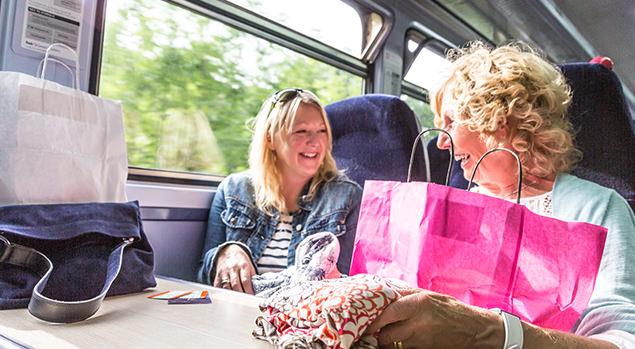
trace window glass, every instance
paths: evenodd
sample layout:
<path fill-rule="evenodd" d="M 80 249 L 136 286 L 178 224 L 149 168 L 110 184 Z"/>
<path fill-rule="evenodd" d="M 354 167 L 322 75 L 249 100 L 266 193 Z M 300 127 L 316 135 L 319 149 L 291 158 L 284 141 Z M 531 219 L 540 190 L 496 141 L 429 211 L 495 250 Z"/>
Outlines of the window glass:
<path fill-rule="evenodd" d="M 430 108 L 430 104 L 426 102 L 416 98 L 409 96 L 403 93 L 400 98 L 402 100 L 412 109 L 416 116 L 421 130 L 428 128 L 435 127 L 433 122 L 434 118 L 434 114 Z M 436 136 L 439 132 L 431 132 L 426 133 L 423 137 L 426 143 L 432 138 Z"/>
<path fill-rule="evenodd" d="M 316 93 L 325 104 L 362 93 L 362 78 L 317 61 L 189 11 L 162 1 L 122 0 L 108 0 L 99 91 L 102 97 L 120 100 L 123 108 L 129 165 L 136 167 L 219 174 L 227 174 L 246 169 L 248 148 L 251 138 L 246 122 L 255 116 L 264 100 L 276 90 L 289 87 L 299 87 L 309 89 Z"/>
<path fill-rule="evenodd" d="M 432 93 L 444 79 L 444 73 L 450 64 L 450 62 L 435 52 L 424 47 L 415 58 L 410 68 L 403 79 L 407 81 L 424 88 Z M 409 40 L 407 43 L 407 49 L 413 51 L 417 49 L 417 44 Z"/>
<path fill-rule="evenodd" d="M 360 59 L 362 51 L 362 24 L 360 16 L 351 6 L 340 0 L 228 0 L 255 13 L 260 14 L 298 32 L 341 50 Z M 372 34 L 377 35 L 378 30 Z"/>
<path fill-rule="evenodd" d="M 506 40 L 513 38 L 505 29 L 514 29 L 513 21 L 510 21 L 507 16 L 500 12 L 495 3 L 486 2 L 474 2 L 459 0 L 440 0 L 441 5 L 445 7 L 459 18 L 467 23 L 489 40 L 500 43 Z M 510 6 L 499 6 L 506 9 Z"/>

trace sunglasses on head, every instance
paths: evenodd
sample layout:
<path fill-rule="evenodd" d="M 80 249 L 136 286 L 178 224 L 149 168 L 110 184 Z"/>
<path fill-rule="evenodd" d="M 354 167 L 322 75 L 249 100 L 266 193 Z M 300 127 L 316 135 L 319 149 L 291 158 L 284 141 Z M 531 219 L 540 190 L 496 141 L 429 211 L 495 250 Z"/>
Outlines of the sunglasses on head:
<path fill-rule="evenodd" d="M 276 105 L 279 102 L 284 102 L 292 99 L 298 96 L 300 92 L 301 93 L 305 91 L 304 90 L 299 88 L 287 88 L 276 92 L 273 96 L 272 101 L 272 107 Z"/>
<path fill-rule="evenodd" d="M 284 103 L 294 99 L 301 93 L 307 93 L 313 96 L 317 99 L 317 97 L 310 91 L 299 88 L 289 88 L 278 91 L 273 95 L 271 105 L 267 116 L 267 118 L 278 103 Z"/>

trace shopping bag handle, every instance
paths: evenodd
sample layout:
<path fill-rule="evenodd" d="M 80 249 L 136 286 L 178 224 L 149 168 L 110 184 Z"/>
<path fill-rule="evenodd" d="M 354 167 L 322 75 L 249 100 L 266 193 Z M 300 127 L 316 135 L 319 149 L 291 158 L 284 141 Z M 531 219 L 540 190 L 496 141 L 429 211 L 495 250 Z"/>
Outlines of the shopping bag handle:
<path fill-rule="evenodd" d="M 48 60 L 56 63 L 61 65 L 66 68 L 69 72 L 71 76 L 72 80 L 72 86 L 70 86 L 74 89 L 76 87 L 75 82 L 75 75 L 72 69 L 66 64 L 62 61 L 55 58 L 49 57 Z M 43 59 L 45 58 L 41 59 L 38 65 L 36 76 L 40 77 L 40 75 L 43 79 L 44 75 L 42 75 L 42 64 L 44 63 L 45 59 Z"/>
<path fill-rule="evenodd" d="M 422 136 L 426 133 L 430 131 L 439 131 L 445 133 L 448 137 L 450 141 L 451 146 L 450 151 L 450 159 L 446 179 L 445 185 L 448 186 L 450 180 L 452 168 L 452 161 L 454 157 L 454 147 L 451 135 L 446 131 L 442 129 L 438 128 L 427 128 L 419 133 L 415 139 L 413 145 L 408 168 L 407 182 L 411 182 L 411 175 L 413 163 L 417 145 Z M 431 182 L 430 167 L 430 162 L 428 153 L 427 148 L 424 143 L 423 148 L 426 167 L 427 182 Z"/>
<path fill-rule="evenodd" d="M 115 279 L 118 275 L 122 265 L 124 248 L 134 243 L 134 238 L 126 238 L 109 254 L 106 279 L 102 289 L 98 295 L 90 299 L 77 301 L 63 301 L 45 297 L 42 293 L 53 270 L 53 264 L 47 256 L 35 249 L 10 242 L 7 238 L 0 234 L 0 263 L 7 263 L 26 268 L 35 272 L 40 278 L 33 290 L 27 310 L 34 316 L 42 320 L 57 323 L 70 323 L 84 320 L 96 313 Z"/>
<path fill-rule="evenodd" d="M 489 154 L 493 152 L 501 150 L 508 152 L 514 156 L 517 161 L 519 175 L 518 180 L 517 199 L 515 203 L 520 204 L 521 191 L 522 179 L 523 178 L 521 161 L 515 152 L 506 148 L 495 148 L 488 151 L 480 157 L 473 170 L 468 184 L 467 190 L 469 191 L 470 189 L 477 169 L 482 160 Z"/>
<path fill-rule="evenodd" d="M 44 60 L 43 66 L 40 78 L 44 79 L 45 73 L 46 72 L 47 62 L 49 59 L 51 48 L 56 47 L 64 48 L 72 53 L 73 59 L 75 63 L 75 85 L 79 90 L 79 61 L 76 51 L 71 48 L 65 44 L 61 43 L 54 43 L 49 45 L 47 49 L 43 60 Z"/>

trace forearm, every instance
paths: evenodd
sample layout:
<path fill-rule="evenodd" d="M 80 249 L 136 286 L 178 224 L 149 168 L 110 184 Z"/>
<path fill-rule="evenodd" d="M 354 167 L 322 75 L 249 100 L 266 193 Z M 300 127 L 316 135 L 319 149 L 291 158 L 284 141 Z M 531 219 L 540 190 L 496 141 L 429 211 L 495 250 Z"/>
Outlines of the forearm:
<path fill-rule="evenodd" d="M 499 349 L 505 347 L 506 337 L 503 316 L 490 310 L 465 304 L 449 296 L 421 289 L 400 290 L 402 297 L 390 304 L 368 328 L 366 333 L 374 333 L 379 330 L 379 342 L 383 345 L 402 340 L 406 345 L 429 348 L 444 348 Z M 542 328 L 522 321 L 523 335 L 523 348 L 529 349 L 556 348 L 619 348 L 607 341 L 560 331 Z M 615 334 L 606 333 L 607 337 L 616 338 Z M 633 346 L 620 345 L 625 349 Z M 513 342 L 513 335 L 509 342 Z"/>
<path fill-rule="evenodd" d="M 202 262 L 198 272 L 197 279 L 198 282 L 206 284 L 212 284 L 214 280 L 214 276 L 212 275 L 212 271 L 214 264 L 215 257 L 219 248 L 215 247 L 205 252 L 202 258 Z"/>
<path fill-rule="evenodd" d="M 529 349 L 538 348 L 582 348 L 580 349 L 588 348 L 601 349 L 606 348 L 614 349 L 619 348 L 613 344 L 603 340 L 578 335 L 561 331 L 542 328 L 528 323 L 523 322 L 524 338 L 524 343 L 523 348 Z"/>
<path fill-rule="evenodd" d="M 619 347 L 607 341 L 595 338 L 587 337 L 567 332 L 540 327 L 527 322 L 522 321 L 523 335 L 523 348 L 528 349 L 537 349 L 548 348 L 552 349 L 565 348 L 578 348 L 583 349 L 587 348 L 602 349 L 615 349 Z M 485 317 L 489 319 L 489 323 L 486 327 L 484 338 L 489 335 L 495 338 L 492 342 L 498 343 L 493 348 L 503 348 L 505 341 L 505 326 L 503 323 L 503 317 L 497 314 L 493 319 L 490 314 Z"/>
<path fill-rule="evenodd" d="M 523 348 L 528 349 L 540 349 L 545 348 L 556 349 L 561 348 L 565 349 L 572 348 L 615 349 L 619 347 L 607 341 L 578 335 L 567 332 L 539 327 L 523 321 L 522 323 L 523 331 Z M 505 332 L 502 316 L 495 314 L 495 316 L 487 315 L 488 325 L 484 326 L 481 338 L 486 343 L 495 343 L 492 348 L 503 348 L 505 340 Z"/>
<path fill-rule="evenodd" d="M 227 237 L 226 232 L 226 227 L 221 218 L 221 213 L 226 207 L 224 191 L 224 182 L 222 182 L 214 196 L 209 213 L 208 222 L 202 253 L 201 260 L 197 276 L 197 281 L 206 284 L 212 284 L 214 277 L 211 273 L 219 246 L 226 241 Z"/>

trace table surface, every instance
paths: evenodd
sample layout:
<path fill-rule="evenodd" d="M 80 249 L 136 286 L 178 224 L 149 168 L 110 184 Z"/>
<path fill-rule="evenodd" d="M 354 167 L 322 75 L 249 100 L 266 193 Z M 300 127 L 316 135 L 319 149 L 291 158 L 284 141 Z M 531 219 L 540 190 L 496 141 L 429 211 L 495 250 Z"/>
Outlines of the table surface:
<path fill-rule="evenodd" d="M 230 348 L 271 349 L 272 345 L 252 337 L 256 317 L 262 314 L 258 307 L 261 298 L 196 283 L 157 277 L 157 286 L 143 292 L 106 298 L 97 313 L 86 320 L 71 324 L 53 324 L 34 318 L 26 309 L 0 310 L 0 348 L 11 347 L 13 341 L 16 348 L 166 348 Z M 189 291 L 208 290 L 212 304 L 174 304 L 168 305 L 167 300 L 148 299 L 147 296 L 170 290 L 185 290 Z"/>

